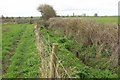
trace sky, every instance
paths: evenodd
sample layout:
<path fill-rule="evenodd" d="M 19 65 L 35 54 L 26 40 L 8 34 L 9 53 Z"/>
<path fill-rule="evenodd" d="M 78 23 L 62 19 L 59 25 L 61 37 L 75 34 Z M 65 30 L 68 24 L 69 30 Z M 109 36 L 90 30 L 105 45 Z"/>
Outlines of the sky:
<path fill-rule="evenodd" d="M 53 6 L 53 7 L 56 11 L 57 15 L 73 15 L 73 13 L 76 15 L 81 15 L 85 13 L 87 15 L 91 16 L 95 14 L 96 13 L 101 16 L 109 15 L 108 16 L 118 15 L 118 4 L 119 0 L 0 0 L 0 15 L 11 17 L 26 16 L 26 17 L 31 16 L 39 16 L 41 15 L 40 12 L 37 11 L 37 7 L 41 4 L 48 4 Z"/>

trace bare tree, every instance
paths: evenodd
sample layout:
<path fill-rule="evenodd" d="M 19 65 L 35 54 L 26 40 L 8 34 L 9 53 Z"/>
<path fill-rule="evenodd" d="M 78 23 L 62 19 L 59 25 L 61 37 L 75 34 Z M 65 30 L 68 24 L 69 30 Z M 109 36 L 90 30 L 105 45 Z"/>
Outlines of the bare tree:
<path fill-rule="evenodd" d="M 41 12 L 42 17 L 44 20 L 48 20 L 49 18 L 57 16 L 56 15 L 56 13 L 52 6 L 47 4 L 43 4 L 41 5 L 36 9 L 40 12 Z"/>

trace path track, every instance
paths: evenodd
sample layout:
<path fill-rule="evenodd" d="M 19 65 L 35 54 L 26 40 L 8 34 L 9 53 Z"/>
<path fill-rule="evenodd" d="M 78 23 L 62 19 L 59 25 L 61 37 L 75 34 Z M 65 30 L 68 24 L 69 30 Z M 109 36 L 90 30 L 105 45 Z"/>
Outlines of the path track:
<path fill-rule="evenodd" d="M 10 50 L 8 54 L 9 54 L 7 59 L 6 60 L 2 60 L 2 74 L 4 75 L 7 71 L 9 64 L 10 66 L 11 60 L 11 59 L 15 53 L 18 46 L 20 42 L 22 36 L 25 30 L 19 35 L 19 38 L 17 39 L 16 40 L 13 44 L 11 49 Z"/>

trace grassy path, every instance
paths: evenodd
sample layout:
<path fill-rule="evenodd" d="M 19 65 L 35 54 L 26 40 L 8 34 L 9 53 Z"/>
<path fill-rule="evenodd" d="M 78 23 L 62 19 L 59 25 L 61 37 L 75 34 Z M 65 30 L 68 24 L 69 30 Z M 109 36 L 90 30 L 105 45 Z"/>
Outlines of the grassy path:
<path fill-rule="evenodd" d="M 24 31 L 22 38 L 21 36 L 21 38 L 18 46 L 15 52 L 15 53 L 11 59 L 11 64 L 10 64 L 6 73 L 3 77 L 6 78 L 39 78 L 39 68 L 40 64 L 39 66 L 40 62 L 39 57 L 37 53 L 37 51 L 35 45 L 35 38 L 33 30 L 34 29 L 34 25 L 27 24 L 26 27 L 25 33 Z"/>
<path fill-rule="evenodd" d="M 3 69 L 2 73 L 5 74 L 8 68 L 8 67 L 10 64 L 12 56 L 14 55 L 19 44 L 20 38 L 18 39 L 14 42 L 14 44 L 11 49 L 10 48 L 9 54 L 6 60 L 3 60 L 2 65 L 3 63 L 2 67 L 3 65 Z M 21 34 L 21 36 L 22 36 L 22 35 Z"/>
<path fill-rule="evenodd" d="M 2 54 L 3 52 L 2 66 L 3 67 L 2 72 L 3 76 L 5 74 L 7 70 L 9 65 L 10 65 L 12 56 L 14 55 L 17 48 L 19 44 L 19 42 L 22 36 L 24 31 L 25 31 L 25 26 L 21 25 L 23 26 L 19 25 L 3 25 L 3 30 L 2 28 L 3 33 L 2 37 L 3 35 L 3 41 L 2 39 L 3 45 L 2 44 L 3 49 Z"/>

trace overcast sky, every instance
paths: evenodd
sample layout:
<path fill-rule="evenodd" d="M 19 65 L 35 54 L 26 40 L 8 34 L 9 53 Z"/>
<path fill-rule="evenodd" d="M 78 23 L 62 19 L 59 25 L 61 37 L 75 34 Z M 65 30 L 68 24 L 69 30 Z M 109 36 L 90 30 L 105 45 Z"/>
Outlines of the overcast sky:
<path fill-rule="evenodd" d="M 46 4 L 44 3 L 52 5 L 56 11 L 58 15 L 72 15 L 74 11 L 75 16 L 76 15 L 81 15 L 85 13 L 88 15 L 94 15 L 94 13 L 98 13 L 98 15 L 118 15 L 118 4 L 119 0 L 0 0 L 0 15 L 7 16 L 17 16 L 15 17 L 20 16 L 40 16 L 40 14 L 37 10 L 37 7 L 41 4 Z"/>

